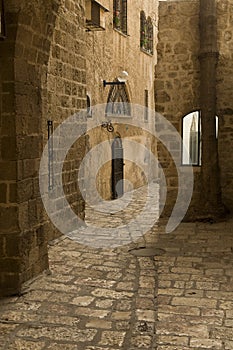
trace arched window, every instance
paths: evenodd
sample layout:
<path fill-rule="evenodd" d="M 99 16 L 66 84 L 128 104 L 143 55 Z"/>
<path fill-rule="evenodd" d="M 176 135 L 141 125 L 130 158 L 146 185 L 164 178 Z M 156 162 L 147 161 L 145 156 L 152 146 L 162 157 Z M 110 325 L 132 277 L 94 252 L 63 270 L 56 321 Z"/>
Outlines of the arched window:
<path fill-rule="evenodd" d="M 201 128 L 200 119 L 200 115 L 199 111 L 195 111 L 195 112 L 189 114 L 183 117 L 182 134 L 183 141 L 182 158 L 182 164 L 185 165 L 200 165 L 201 160 L 200 157 L 200 132 Z"/>
<path fill-rule="evenodd" d="M 153 54 L 153 25 L 152 20 L 149 16 L 146 20 L 146 16 L 144 11 L 141 11 L 140 14 L 140 45 L 141 49 L 151 54 Z"/>
<path fill-rule="evenodd" d="M 125 34 L 127 34 L 127 0 L 114 0 L 113 3 L 113 20 L 114 28 L 124 33 Z"/>
<path fill-rule="evenodd" d="M 113 115 L 130 116 L 131 114 L 131 110 L 129 102 L 129 98 L 126 86 L 127 85 L 123 84 L 121 85 L 112 85 L 110 90 L 109 92 L 106 109 L 106 114 L 109 115 Z"/>
<path fill-rule="evenodd" d="M 183 141 L 182 150 L 182 165 L 192 165 L 201 166 L 201 115 L 200 111 L 195 111 L 190 113 L 183 117 L 182 124 L 182 137 Z M 216 137 L 218 137 L 218 118 L 216 115 Z"/>

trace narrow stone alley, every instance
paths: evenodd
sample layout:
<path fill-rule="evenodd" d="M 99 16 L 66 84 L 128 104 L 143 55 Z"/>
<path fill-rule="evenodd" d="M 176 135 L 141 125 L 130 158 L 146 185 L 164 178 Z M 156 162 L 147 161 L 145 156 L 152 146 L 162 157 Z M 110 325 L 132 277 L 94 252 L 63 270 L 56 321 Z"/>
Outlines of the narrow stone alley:
<path fill-rule="evenodd" d="M 172 233 L 166 235 L 163 225 L 155 226 L 136 242 L 118 247 L 101 249 L 80 244 L 64 236 L 50 244 L 49 252 L 50 262 L 50 270 L 25 285 L 22 295 L 1 299 L 0 310 L 0 350 L 7 350 L 81 350 L 135 350 L 142 349 L 161 350 L 216 349 L 233 350 L 233 269 L 232 262 L 233 236 L 233 221 L 215 224 L 183 223 Z M 96 216 L 93 220 L 105 226 L 113 224 L 114 218 L 101 219 Z"/>

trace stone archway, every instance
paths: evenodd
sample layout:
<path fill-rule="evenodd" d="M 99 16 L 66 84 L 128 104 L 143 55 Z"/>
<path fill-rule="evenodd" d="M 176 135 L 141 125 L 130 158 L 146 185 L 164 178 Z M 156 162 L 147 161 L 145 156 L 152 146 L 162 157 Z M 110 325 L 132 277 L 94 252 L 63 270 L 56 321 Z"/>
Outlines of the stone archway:
<path fill-rule="evenodd" d="M 64 11 L 64 2 L 60 0 L 56 1 L 34 0 L 30 2 L 23 0 L 19 2 L 5 2 L 6 28 L 6 39 L 0 42 L 1 111 L 0 136 L 1 140 L 0 164 L 1 168 L 0 181 L 1 190 L 0 205 L 0 295 L 7 295 L 19 293 L 23 282 L 35 276 L 48 267 L 47 240 L 48 233 L 53 228 L 44 214 L 39 190 L 38 171 L 43 145 L 46 141 L 43 116 L 48 114 L 51 91 L 48 85 L 49 65 L 56 69 L 56 74 L 62 77 L 64 72 L 59 70 L 59 64 L 50 58 L 56 56 L 55 48 L 59 33 L 55 30 L 60 18 L 60 24 L 72 31 L 76 29 L 71 21 L 69 28 L 65 14 L 69 11 Z M 83 90 L 76 94 L 80 102 L 80 106 L 85 104 L 85 98 L 84 94 L 85 84 L 84 58 L 79 58 L 79 65 L 83 72 L 81 76 L 72 71 L 74 78 L 78 80 Z M 80 0 L 79 13 L 75 13 L 72 20 L 77 20 L 77 27 L 80 28 L 76 35 L 84 31 L 84 1 Z M 59 100 L 59 105 L 66 104 L 63 100 Z M 79 201 L 79 208 L 83 208 L 83 203 Z"/>

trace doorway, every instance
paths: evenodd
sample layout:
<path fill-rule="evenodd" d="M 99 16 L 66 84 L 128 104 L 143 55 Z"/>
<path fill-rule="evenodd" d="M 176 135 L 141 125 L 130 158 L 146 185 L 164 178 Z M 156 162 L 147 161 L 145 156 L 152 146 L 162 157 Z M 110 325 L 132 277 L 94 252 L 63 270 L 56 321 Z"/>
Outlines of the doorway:
<path fill-rule="evenodd" d="M 124 173 L 123 169 L 124 165 L 123 160 L 123 152 L 122 141 L 120 137 L 119 136 L 114 139 L 114 140 L 112 144 L 112 199 L 116 199 L 122 197 L 124 192 L 124 188 L 123 183 Z"/>

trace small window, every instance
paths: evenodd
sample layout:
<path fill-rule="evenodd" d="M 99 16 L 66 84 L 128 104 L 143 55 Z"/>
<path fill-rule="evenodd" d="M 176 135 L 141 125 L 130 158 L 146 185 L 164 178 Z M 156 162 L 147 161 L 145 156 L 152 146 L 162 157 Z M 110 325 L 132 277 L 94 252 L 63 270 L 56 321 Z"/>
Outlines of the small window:
<path fill-rule="evenodd" d="M 201 116 L 200 111 L 195 111 L 183 117 L 182 128 L 182 136 L 183 140 L 182 151 L 182 165 L 192 165 L 201 166 Z M 218 137 L 218 118 L 216 115 L 216 137 Z"/>
<path fill-rule="evenodd" d="M 87 111 L 87 117 L 90 118 L 92 117 L 91 105 L 91 101 L 89 95 L 87 95 L 87 101 L 86 99 L 87 107 L 86 105 Z"/>
<path fill-rule="evenodd" d="M 199 111 L 197 111 L 186 115 L 183 119 L 183 125 L 182 136 L 183 140 L 182 159 L 182 164 L 185 165 L 200 165 L 201 160 L 200 157 L 200 127 L 201 129 L 200 120 L 200 115 Z"/>
<path fill-rule="evenodd" d="M 149 95 L 148 90 L 145 90 L 144 93 L 144 99 L 145 99 L 144 103 L 145 107 L 144 116 L 144 121 L 148 121 L 149 111 L 148 109 L 149 105 Z"/>
<path fill-rule="evenodd" d="M 148 53 L 153 54 L 153 25 L 152 20 L 149 16 L 146 20 L 146 16 L 144 11 L 141 11 L 140 16 L 140 46 L 142 50 L 147 52 Z"/>
<path fill-rule="evenodd" d="M 113 20 L 114 28 L 120 31 L 125 34 L 127 34 L 127 0 L 114 0 L 113 3 Z"/>

